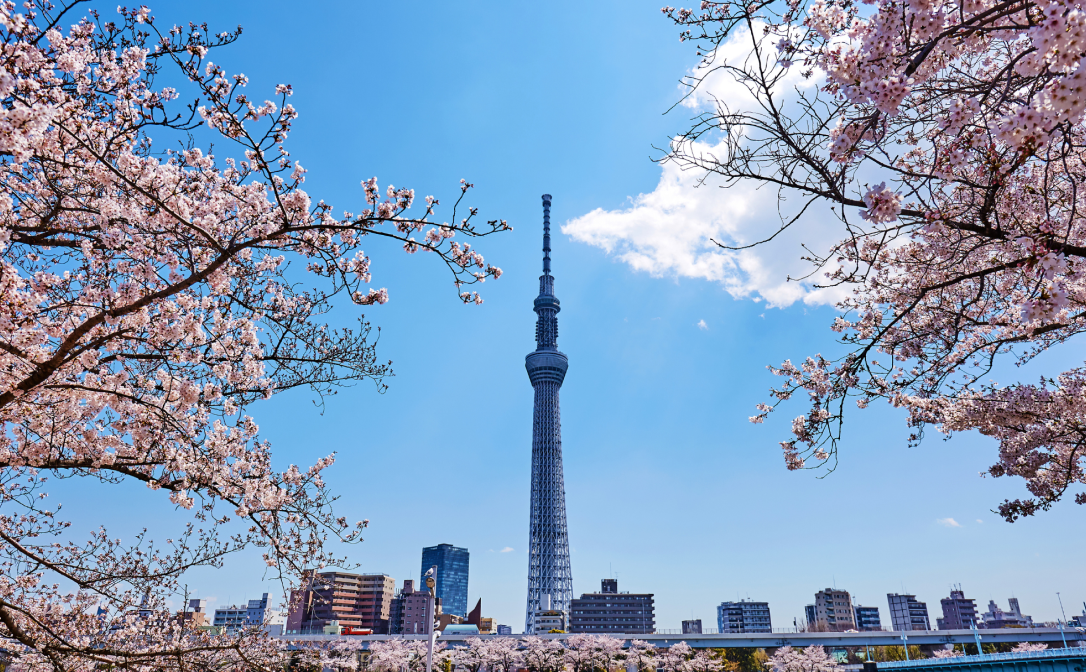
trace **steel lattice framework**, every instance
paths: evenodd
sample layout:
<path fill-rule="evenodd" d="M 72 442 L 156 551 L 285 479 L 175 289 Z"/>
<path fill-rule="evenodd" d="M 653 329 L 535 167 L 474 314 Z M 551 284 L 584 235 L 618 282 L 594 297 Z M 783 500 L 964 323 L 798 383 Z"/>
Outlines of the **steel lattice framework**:
<path fill-rule="evenodd" d="M 526 367 L 534 392 L 529 565 L 525 633 L 532 632 L 535 611 L 544 603 L 545 596 L 549 596 L 550 608 L 568 612 L 572 595 L 572 584 L 566 516 L 559 403 L 559 392 L 568 367 L 568 357 L 557 350 L 557 314 L 560 310 L 560 304 L 553 291 L 554 280 L 550 273 L 550 195 L 544 195 L 543 274 L 540 278 L 540 292 L 533 305 L 537 316 L 536 337 L 537 349 L 526 357 Z"/>

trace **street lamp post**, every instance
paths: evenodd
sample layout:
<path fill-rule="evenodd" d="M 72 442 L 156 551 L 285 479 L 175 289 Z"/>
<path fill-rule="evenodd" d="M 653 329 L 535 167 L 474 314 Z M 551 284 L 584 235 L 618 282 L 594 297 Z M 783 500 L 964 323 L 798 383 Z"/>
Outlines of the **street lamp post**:
<path fill-rule="evenodd" d="M 432 566 L 425 575 L 425 583 L 429 594 L 427 602 L 426 632 L 428 638 L 427 649 L 426 672 L 432 672 L 433 653 L 435 634 L 434 622 L 435 616 L 435 603 L 436 595 L 435 590 L 436 582 L 434 575 L 438 566 Z"/>

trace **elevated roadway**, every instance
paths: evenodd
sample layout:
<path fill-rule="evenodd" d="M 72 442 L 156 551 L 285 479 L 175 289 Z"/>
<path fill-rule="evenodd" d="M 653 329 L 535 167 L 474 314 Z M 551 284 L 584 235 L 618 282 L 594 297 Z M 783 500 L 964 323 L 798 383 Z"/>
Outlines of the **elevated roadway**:
<path fill-rule="evenodd" d="M 900 631 L 710 634 L 701 635 L 653 634 L 613 634 L 617 638 L 644 640 L 658 647 L 668 647 L 679 642 L 685 642 L 693 648 L 721 648 L 738 647 L 775 648 L 783 646 L 803 647 L 817 645 L 829 648 L 901 645 L 905 634 L 909 646 L 957 644 L 976 644 L 973 630 Z M 1070 628 L 1061 633 L 1059 628 L 1032 628 L 983 629 L 978 631 L 982 644 L 1030 642 L 1044 643 L 1057 647 L 1062 646 L 1065 638 L 1068 646 L 1086 645 L 1086 633 Z M 311 635 L 283 634 L 282 639 L 298 643 L 343 640 L 348 639 L 362 642 L 365 649 L 370 642 L 394 639 L 425 639 L 425 635 Z M 463 646 L 472 636 L 487 639 L 511 636 L 450 634 L 440 636 L 439 640 L 450 646 Z M 540 637 L 563 640 L 569 634 L 553 634 Z M 511 635 L 518 639 L 524 635 Z"/>

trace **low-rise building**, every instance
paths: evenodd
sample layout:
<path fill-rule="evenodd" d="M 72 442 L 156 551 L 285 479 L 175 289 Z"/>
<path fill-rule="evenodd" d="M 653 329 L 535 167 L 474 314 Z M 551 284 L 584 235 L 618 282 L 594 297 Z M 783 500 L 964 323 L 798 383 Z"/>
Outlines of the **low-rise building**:
<path fill-rule="evenodd" d="M 560 610 L 547 610 L 541 609 L 536 611 L 533 622 L 533 634 L 537 635 L 555 632 L 567 632 L 567 620 L 566 613 Z"/>
<path fill-rule="evenodd" d="M 211 625 L 208 621 L 209 614 L 206 612 L 207 599 L 190 599 L 185 610 L 177 613 L 177 620 L 180 625 L 192 628 L 199 628 Z"/>
<path fill-rule="evenodd" d="M 399 634 L 424 634 L 428 632 L 426 620 L 427 607 L 430 597 L 428 590 L 414 590 L 413 581 L 405 581 L 405 591 L 410 590 L 410 592 L 400 592 L 403 596 L 402 609 L 399 628 Z M 433 617 L 434 621 L 430 628 L 436 627 L 440 622 L 441 615 L 443 614 L 441 598 L 435 598 L 434 613 Z"/>
<path fill-rule="evenodd" d="M 949 597 L 940 600 L 943 616 L 937 619 L 937 629 L 943 630 L 969 629 L 978 624 L 977 606 L 975 600 L 964 597 L 964 593 L 959 586 L 957 590 L 951 590 Z"/>
<path fill-rule="evenodd" d="M 500 636 L 507 636 L 512 635 L 512 627 L 504 624 L 500 624 L 496 626 L 497 632 L 496 634 Z"/>
<path fill-rule="evenodd" d="M 686 620 L 682 621 L 682 634 L 702 634 L 702 623 L 700 619 L 695 619 L 693 620 Z"/>
<path fill-rule="evenodd" d="M 282 635 L 286 620 L 286 611 L 272 608 L 269 602 L 269 593 L 263 593 L 260 599 L 249 600 L 247 604 L 245 626 L 262 626 L 267 633 L 275 636 Z"/>
<path fill-rule="evenodd" d="M 882 630 L 880 614 L 877 607 L 871 607 L 856 605 L 854 607 L 855 629 L 861 631 L 877 631 Z"/>
<path fill-rule="evenodd" d="M 227 634 L 235 634 L 246 626 L 247 607 L 232 605 L 231 606 L 218 608 L 214 612 L 214 616 L 213 625 L 221 629 L 220 631 Z"/>
<path fill-rule="evenodd" d="M 318 632 L 335 620 L 342 627 L 356 629 L 370 629 L 376 634 L 387 634 L 389 630 L 389 615 L 395 588 L 395 580 L 384 574 L 360 574 L 332 571 L 318 574 L 307 589 L 292 594 L 291 609 L 287 619 L 286 630 L 293 633 Z"/>
<path fill-rule="evenodd" d="M 926 603 L 917 601 L 915 595 L 903 594 L 888 594 L 887 596 L 893 630 L 900 631 L 931 630 Z"/>
<path fill-rule="evenodd" d="M 982 614 L 984 628 L 1026 627 L 1033 627 L 1032 617 L 1022 614 L 1019 603 L 1017 598 L 1009 598 L 1009 611 L 1002 611 L 992 599 L 989 603 L 989 611 Z"/>
<path fill-rule="evenodd" d="M 651 634 L 655 631 L 654 610 L 654 595 L 617 592 L 617 580 L 606 579 L 601 582 L 601 592 L 593 594 L 582 594 L 580 598 L 575 598 L 570 602 L 569 633 L 621 634 Z"/>
<path fill-rule="evenodd" d="M 856 629 L 855 617 L 850 595 L 848 591 L 831 588 L 827 588 L 815 594 L 815 603 L 812 610 L 808 610 L 808 624 L 813 629 L 829 631 L 842 631 Z"/>
<path fill-rule="evenodd" d="M 767 602 L 757 602 L 744 599 L 737 602 L 724 602 L 718 605 L 718 629 L 720 633 L 767 633 L 772 632 L 772 628 L 770 610 Z"/>

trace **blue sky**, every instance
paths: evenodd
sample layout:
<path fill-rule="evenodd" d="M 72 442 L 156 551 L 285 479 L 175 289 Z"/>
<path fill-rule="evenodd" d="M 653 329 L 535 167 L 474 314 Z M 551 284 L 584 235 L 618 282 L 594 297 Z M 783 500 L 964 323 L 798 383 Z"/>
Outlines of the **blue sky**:
<path fill-rule="evenodd" d="M 1025 612 L 1044 620 L 1058 618 L 1057 590 L 1071 615 L 1081 612 L 1086 593 L 1081 508 L 1068 502 L 1039 517 L 1009 526 L 990 512 L 1001 500 L 1024 495 L 1021 482 L 978 478 L 995 457 L 994 443 L 980 436 L 932 437 L 910 450 L 901 413 L 883 407 L 852 415 L 833 475 L 786 472 L 778 445 L 800 405 L 786 407 L 764 426 L 746 421 L 774 381 L 764 366 L 837 349 L 828 330 L 834 312 L 814 300 L 782 300 L 779 271 L 800 256 L 793 245 L 759 258 L 719 262 L 709 272 L 669 254 L 667 228 L 648 231 L 658 241 L 639 248 L 638 223 L 645 208 L 667 211 L 677 197 L 691 219 L 708 212 L 727 233 L 765 207 L 758 194 L 694 187 L 651 161 L 696 110 L 682 107 L 664 114 L 679 98 L 678 79 L 697 63 L 653 1 L 583 3 L 417 2 L 184 2 L 151 7 L 160 22 L 209 21 L 215 31 L 243 24 L 243 39 L 212 59 L 250 77 L 250 94 L 259 99 L 280 82 L 293 84 L 300 117 L 290 140 L 291 153 L 308 169 L 307 191 L 341 209 L 360 210 L 360 181 L 370 176 L 453 202 L 460 177 L 477 185 L 469 198 L 483 217 L 508 219 L 515 231 L 479 243 L 487 259 L 506 270 L 501 280 L 484 285 L 484 306 L 462 307 L 445 272 L 424 255 L 409 256 L 377 240 L 370 249 L 375 286 L 389 288 L 391 303 L 366 310 L 381 331 L 380 356 L 393 360 L 396 376 L 383 396 L 367 383 L 342 392 L 320 413 L 305 393 L 285 394 L 256 408 L 256 419 L 282 465 L 309 462 L 335 450 L 340 456 L 328 480 L 341 495 L 339 510 L 350 519 L 371 519 L 365 543 L 348 550 L 362 570 L 418 579 L 421 547 L 446 542 L 471 550 L 470 603 L 482 596 L 484 613 L 519 630 L 524 619 L 532 398 L 522 359 L 534 346 L 533 302 L 540 272 L 541 193 L 554 194 L 552 220 L 567 231 L 554 237 L 553 268 L 561 305 L 559 346 L 571 359 L 561 398 L 568 512 L 575 594 L 598 590 L 600 578 L 616 576 L 621 590 L 655 593 L 658 628 L 675 628 L 691 616 L 715 624 L 715 603 L 739 597 L 770 601 L 774 627 L 789 627 L 818 589 L 836 585 L 887 617 L 886 592 L 913 592 L 928 603 L 932 624 L 952 582 L 983 604 L 1017 595 Z M 135 487 L 121 497 L 94 490 L 94 508 L 66 501 L 77 526 L 172 529 L 182 520 L 153 493 Z M 246 555 L 219 571 L 194 573 L 189 586 L 219 605 L 250 599 L 266 589 L 256 555 Z M 694 261 L 715 263 L 695 240 Z"/>

